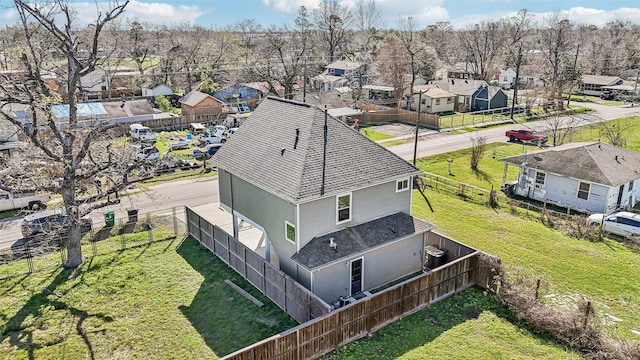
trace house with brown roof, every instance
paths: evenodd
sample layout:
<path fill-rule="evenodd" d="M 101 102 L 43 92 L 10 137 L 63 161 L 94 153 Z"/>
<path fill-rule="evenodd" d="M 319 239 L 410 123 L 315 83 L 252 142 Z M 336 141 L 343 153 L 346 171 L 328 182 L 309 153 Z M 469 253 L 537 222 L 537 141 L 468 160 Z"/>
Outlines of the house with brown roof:
<path fill-rule="evenodd" d="M 183 116 L 190 116 L 213 115 L 229 112 L 223 106 L 223 102 L 208 94 L 195 90 L 188 93 L 181 98 L 180 101 Z"/>
<path fill-rule="evenodd" d="M 516 182 L 505 184 L 502 189 L 508 194 L 513 194 L 586 212 L 611 213 L 619 209 L 636 206 L 640 195 L 640 153 L 599 142 L 567 143 L 547 150 L 534 151 L 501 159 L 505 166 L 505 176 L 509 166 L 519 167 L 519 174 Z"/>
<path fill-rule="evenodd" d="M 238 238 L 238 218 L 263 232 L 266 259 L 328 303 L 333 303 L 343 296 L 357 297 L 371 290 L 422 270 L 424 264 L 426 235 L 434 226 L 410 215 L 413 178 L 421 171 L 388 150 L 365 137 L 345 123 L 328 114 L 324 109 L 305 103 L 268 96 L 255 110 L 253 114 L 211 159 L 218 168 L 220 206 L 233 214 L 234 236 Z"/>
<path fill-rule="evenodd" d="M 609 87 L 623 84 L 623 79 L 619 77 L 613 76 L 591 75 L 583 75 L 581 80 L 578 86 L 578 93 L 586 95 L 600 96 L 603 91 L 603 87 Z"/>

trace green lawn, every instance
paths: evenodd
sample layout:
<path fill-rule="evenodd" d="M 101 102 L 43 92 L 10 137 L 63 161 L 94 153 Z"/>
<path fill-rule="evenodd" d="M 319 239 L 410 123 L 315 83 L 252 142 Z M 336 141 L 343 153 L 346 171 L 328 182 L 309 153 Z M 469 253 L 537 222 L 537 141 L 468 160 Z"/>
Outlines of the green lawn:
<path fill-rule="evenodd" d="M 332 360 L 349 359 L 489 359 L 582 359 L 577 353 L 564 351 L 564 348 L 513 324 L 513 315 L 497 304 L 495 300 L 478 289 L 472 288 L 407 317 L 378 331 L 371 336 L 347 345 L 335 352 L 323 358 Z"/>
<path fill-rule="evenodd" d="M 374 130 L 370 127 L 361 127 L 359 131 L 368 138 L 373 141 L 377 141 L 382 140 L 389 139 L 393 138 L 393 136 L 378 132 Z"/>
<path fill-rule="evenodd" d="M 632 333 L 632 329 L 640 330 L 640 285 L 636 278 L 640 265 L 640 254 L 616 241 L 607 239 L 600 242 L 591 242 L 566 236 L 560 231 L 548 228 L 535 219 L 527 219 L 513 214 L 504 206 L 497 210 L 461 200 L 456 197 L 427 190 L 426 194 L 435 210 L 430 211 L 420 195 L 414 195 L 413 215 L 436 224 L 436 230 L 478 249 L 500 257 L 507 267 L 521 268 L 549 282 L 549 292 L 556 295 L 548 300 L 572 303 L 575 296 L 585 296 L 593 301 L 599 314 L 608 313 L 624 320 L 606 328 L 625 338 L 640 341 L 640 337 Z"/>
<path fill-rule="evenodd" d="M 62 270 L 58 268 L 0 281 L 0 356 L 9 359 L 107 359 L 185 359 L 189 358 L 214 359 L 295 326 L 296 322 L 289 317 L 208 251 L 200 247 L 194 239 L 183 241 L 161 242 L 91 258 L 77 271 Z M 223 282 L 229 278 L 263 302 L 265 306 L 258 308 Z"/>

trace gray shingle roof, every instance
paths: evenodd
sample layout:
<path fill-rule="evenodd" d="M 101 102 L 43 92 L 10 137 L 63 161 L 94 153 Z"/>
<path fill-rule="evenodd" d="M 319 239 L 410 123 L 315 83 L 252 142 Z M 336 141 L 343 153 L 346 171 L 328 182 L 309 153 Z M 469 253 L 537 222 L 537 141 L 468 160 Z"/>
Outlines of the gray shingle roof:
<path fill-rule="evenodd" d="M 325 119 L 324 110 L 311 105 L 278 98 L 268 97 L 256 108 L 252 115 L 213 157 L 212 161 L 219 167 L 244 180 L 292 203 L 321 197 L 323 166 L 323 130 Z M 343 122 L 327 115 L 327 140 L 324 196 L 334 195 L 418 174 L 420 170 L 388 150 L 363 136 Z M 296 145 L 296 129 L 300 130 Z"/>
<path fill-rule="evenodd" d="M 518 166 L 526 162 L 528 167 L 536 168 L 543 171 L 610 186 L 618 186 L 640 178 L 640 153 L 617 147 L 609 144 L 594 142 L 586 143 L 573 143 L 561 145 L 547 150 L 531 152 L 501 159 L 502 162 Z"/>
<path fill-rule="evenodd" d="M 301 265 L 310 270 L 356 254 L 361 253 L 388 243 L 432 230 L 435 226 L 402 212 L 398 212 L 390 215 L 314 238 L 295 254 L 291 258 Z M 336 251 L 329 246 L 332 237 L 337 245 Z"/>
<path fill-rule="evenodd" d="M 206 98 L 210 97 L 221 103 L 223 103 L 219 100 L 214 98 L 210 95 L 199 91 L 195 91 L 195 90 L 188 93 L 182 97 L 179 101 L 184 104 L 191 106 L 195 106 L 199 103 Z"/>

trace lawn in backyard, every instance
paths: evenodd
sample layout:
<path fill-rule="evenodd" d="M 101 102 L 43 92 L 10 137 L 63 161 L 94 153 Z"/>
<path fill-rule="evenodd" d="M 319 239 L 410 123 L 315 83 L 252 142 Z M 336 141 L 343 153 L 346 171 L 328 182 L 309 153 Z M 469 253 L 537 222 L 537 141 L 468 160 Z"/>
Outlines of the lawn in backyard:
<path fill-rule="evenodd" d="M 514 316 L 495 301 L 493 297 L 476 288 L 471 288 L 404 318 L 388 326 L 365 338 L 344 346 L 334 353 L 323 357 L 327 360 L 354 359 L 517 359 L 582 359 L 580 355 L 574 352 L 567 351 L 553 342 L 533 334 L 524 328 L 514 325 Z"/>
<path fill-rule="evenodd" d="M 183 359 L 187 358 L 214 359 L 295 326 L 296 322 L 216 257 L 189 238 L 183 242 L 178 240 L 160 242 L 89 258 L 77 271 L 56 268 L 0 280 L 0 353 L 4 358 L 19 359 L 72 359 L 105 358 Z M 264 303 L 264 307 L 258 307 L 223 282 L 230 279 Z"/>

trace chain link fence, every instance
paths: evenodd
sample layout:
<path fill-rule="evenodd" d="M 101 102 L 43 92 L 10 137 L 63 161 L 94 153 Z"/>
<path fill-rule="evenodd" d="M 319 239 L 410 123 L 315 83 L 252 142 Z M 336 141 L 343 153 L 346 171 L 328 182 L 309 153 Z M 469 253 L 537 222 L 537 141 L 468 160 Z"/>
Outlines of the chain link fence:
<path fill-rule="evenodd" d="M 105 213 L 105 221 L 97 223 L 94 221 L 90 230 L 83 236 L 82 243 L 83 254 L 86 258 L 94 256 L 107 254 L 132 248 L 149 245 L 154 242 L 165 241 L 184 238 L 187 234 L 184 208 L 180 207 L 140 214 L 136 211 L 130 211 L 126 217 L 116 218 Z M 65 239 L 58 236 L 50 236 L 46 235 L 35 237 L 29 241 L 19 240 L 9 248 L 0 250 L 0 279 L 63 266 L 67 258 L 67 251 L 64 245 Z"/>

